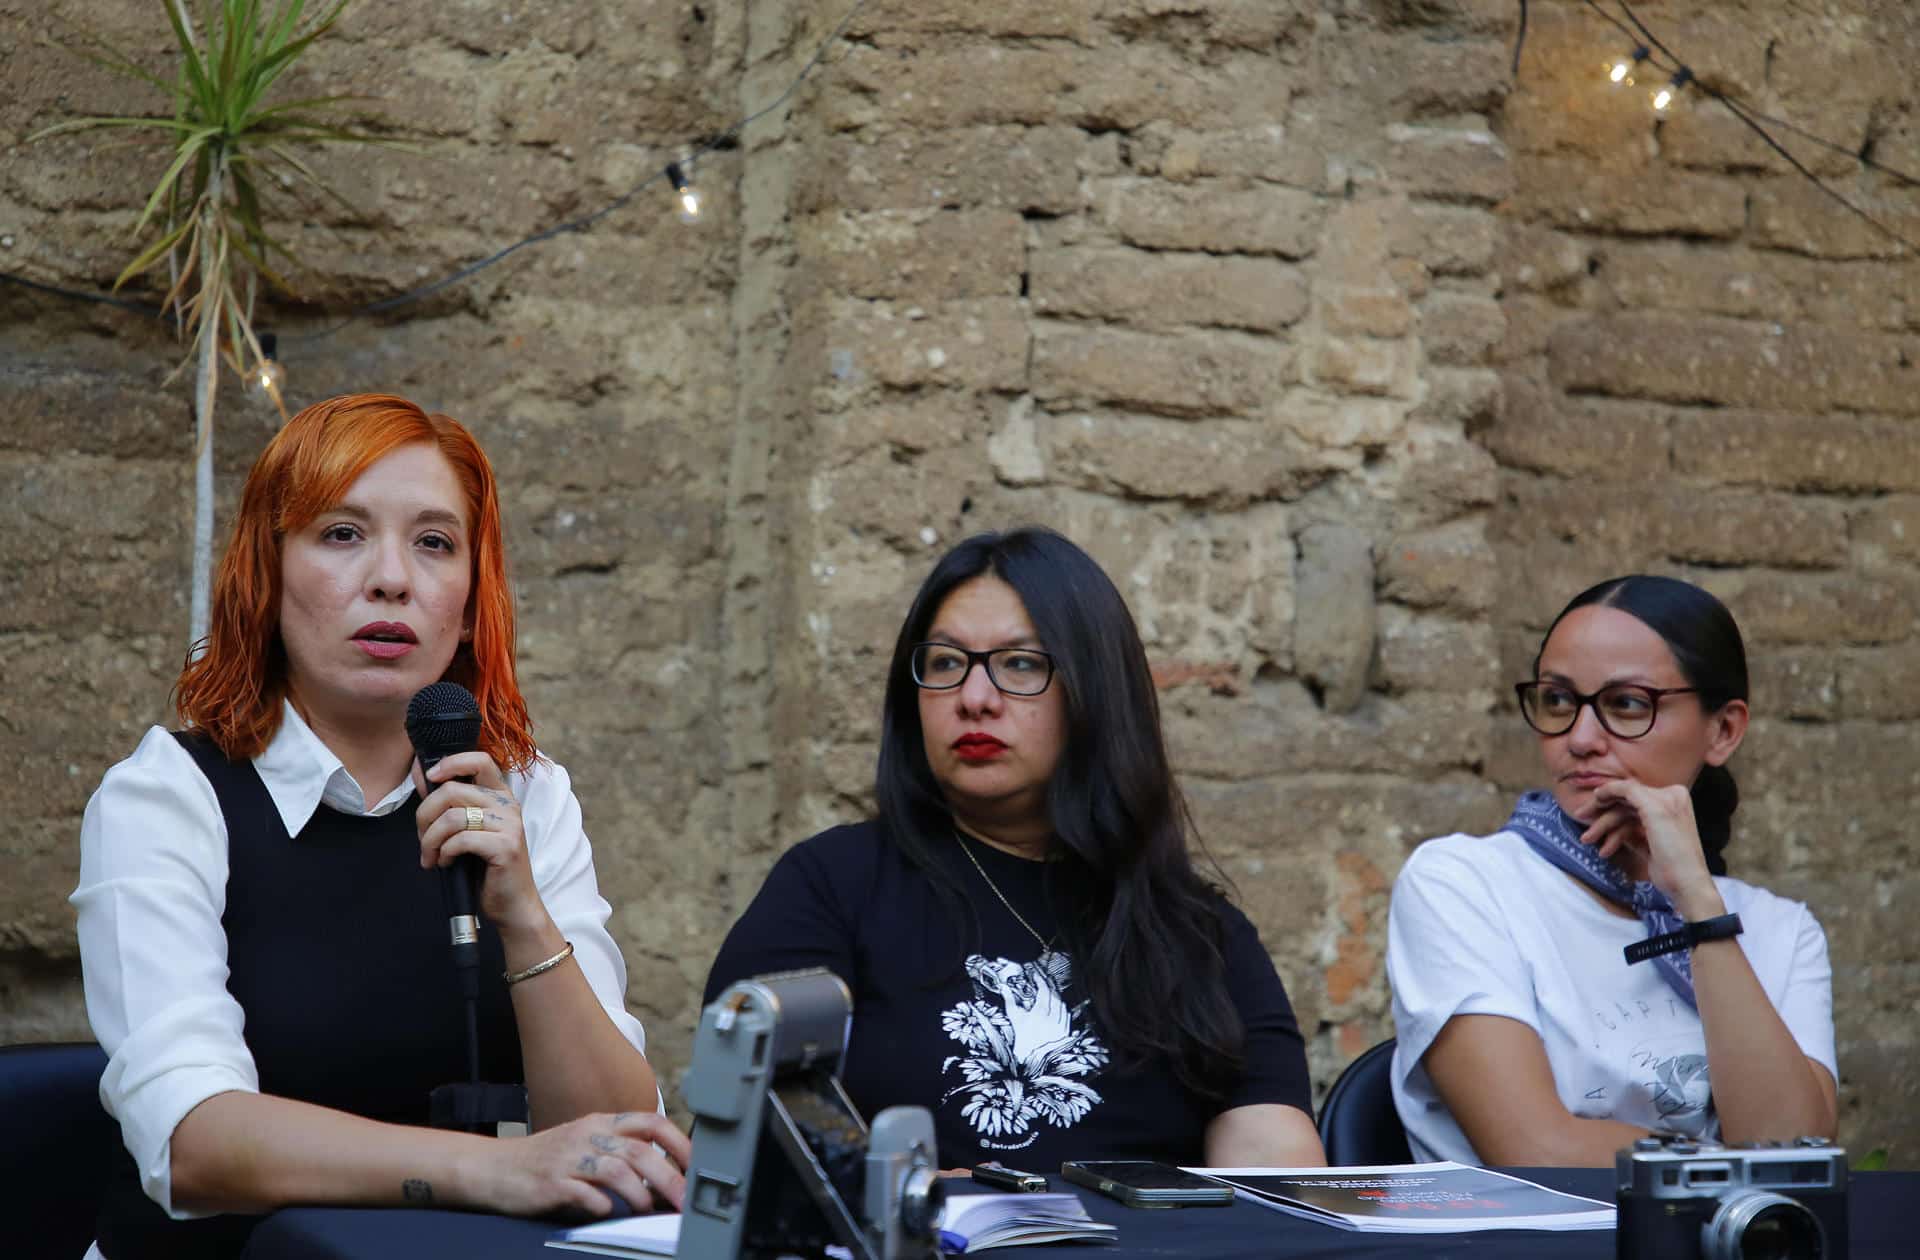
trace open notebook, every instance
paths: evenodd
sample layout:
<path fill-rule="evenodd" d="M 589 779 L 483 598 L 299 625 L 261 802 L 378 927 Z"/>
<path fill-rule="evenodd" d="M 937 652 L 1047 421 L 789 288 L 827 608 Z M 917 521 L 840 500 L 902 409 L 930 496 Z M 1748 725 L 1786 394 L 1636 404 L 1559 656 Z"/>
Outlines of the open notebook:
<path fill-rule="evenodd" d="M 1451 1162 L 1422 1164 L 1313 1168 L 1190 1168 L 1234 1186 L 1239 1198 L 1342 1228 L 1370 1232 L 1435 1233 L 1504 1229 L 1553 1230 L 1612 1229 L 1617 1214 L 1614 1205 L 1556 1191 L 1507 1174 Z"/>
<path fill-rule="evenodd" d="M 950 1254 L 972 1254 L 992 1248 L 1070 1241 L 1087 1242 L 1114 1241 L 1117 1227 L 1091 1219 L 1077 1196 L 1068 1192 L 1029 1194 L 954 1194 L 948 1199 L 941 1223 L 941 1247 Z M 680 1219 L 675 1213 L 622 1218 L 570 1229 L 546 1243 L 550 1247 L 618 1257 L 672 1256 L 677 1245 Z"/>

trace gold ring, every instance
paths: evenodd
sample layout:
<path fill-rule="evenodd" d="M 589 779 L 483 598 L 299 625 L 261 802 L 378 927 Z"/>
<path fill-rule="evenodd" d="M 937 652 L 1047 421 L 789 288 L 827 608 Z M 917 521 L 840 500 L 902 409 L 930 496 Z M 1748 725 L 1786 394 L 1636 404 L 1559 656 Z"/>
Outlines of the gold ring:
<path fill-rule="evenodd" d="M 465 807 L 465 820 L 462 830 L 483 830 L 485 821 L 484 813 L 481 808 L 469 805 Z"/>

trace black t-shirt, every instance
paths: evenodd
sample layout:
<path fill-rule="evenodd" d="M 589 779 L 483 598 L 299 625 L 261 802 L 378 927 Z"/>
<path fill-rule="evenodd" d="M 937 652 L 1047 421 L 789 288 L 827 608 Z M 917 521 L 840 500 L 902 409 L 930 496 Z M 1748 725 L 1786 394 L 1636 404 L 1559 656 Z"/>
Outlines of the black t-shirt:
<path fill-rule="evenodd" d="M 956 918 L 930 881 L 871 822 L 824 831 L 784 853 L 719 952 L 706 986 L 707 1003 L 736 980 L 782 970 L 824 966 L 846 980 L 854 995 L 853 1025 L 841 1072 L 842 1083 L 865 1119 L 892 1105 L 922 1105 L 934 1112 L 941 1164 L 950 1168 L 996 1158 L 1031 1171 L 1055 1172 L 1063 1160 L 1143 1158 L 1190 1164 L 1202 1162 L 1204 1128 L 1219 1111 L 1274 1102 L 1312 1113 L 1303 1042 L 1283 987 L 1252 923 L 1223 899 L 1217 905 L 1225 928 L 1226 983 L 1246 1028 L 1244 1075 L 1223 1101 L 1184 1090 L 1166 1061 L 1121 1072 L 1068 955 L 1043 949 L 1038 935 L 1056 940 L 1061 922 L 1048 886 L 1059 870 L 967 839 L 934 846 L 933 857 L 960 888 L 972 913 Z M 1035 931 L 1030 932 L 996 895 L 995 886 Z M 970 850 L 993 885 L 967 859 Z"/>

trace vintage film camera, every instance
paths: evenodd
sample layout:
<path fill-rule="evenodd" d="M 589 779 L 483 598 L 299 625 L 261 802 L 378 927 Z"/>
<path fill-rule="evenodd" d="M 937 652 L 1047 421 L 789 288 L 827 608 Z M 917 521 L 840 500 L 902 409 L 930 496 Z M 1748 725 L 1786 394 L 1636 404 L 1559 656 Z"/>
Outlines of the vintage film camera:
<path fill-rule="evenodd" d="M 851 1017 L 851 995 L 843 980 L 822 968 L 759 977 L 732 985 L 704 1010 L 696 1036 L 686 1094 L 696 1119 L 677 1256 L 710 1260 L 823 1255 L 827 1245 L 845 1246 L 856 1260 L 916 1260 L 937 1255 L 937 1225 L 946 1192 L 939 1179 L 932 1115 L 923 1107 L 892 1107 L 877 1115 L 870 1134 L 836 1077 Z"/>
<path fill-rule="evenodd" d="M 1822 1138 L 1800 1138 L 1793 1142 L 1726 1145 L 1672 1138 L 1643 1138 L 1616 1156 L 1618 1217 L 1616 1260 L 1739 1260 L 1746 1256 L 1776 1257 L 1783 1260 L 1843 1260 L 1848 1255 L 1847 1164 L 1844 1151 Z"/>

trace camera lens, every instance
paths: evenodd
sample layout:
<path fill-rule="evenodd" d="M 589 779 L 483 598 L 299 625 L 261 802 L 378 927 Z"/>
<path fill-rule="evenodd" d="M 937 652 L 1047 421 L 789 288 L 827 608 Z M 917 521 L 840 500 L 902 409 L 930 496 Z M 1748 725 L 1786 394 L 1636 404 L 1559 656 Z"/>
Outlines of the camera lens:
<path fill-rule="evenodd" d="M 1709 1221 L 1702 1228 L 1702 1260 L 1823 1260 L 1826 1254 L 1824 1231 L 1818 1219 L 1803 1204 L 1779 1194 L 1748 1189 L 1726 1195 Z"/>
<path fill-rule="evenodd" d="M 904 1176 L 901 1189 L 900 1218 L 902 1232 L 911 1238 L 925 1239 L 933 1236 L 946 1200 L 946 1186 L 931 1165 L 916 1164 Z"/>

